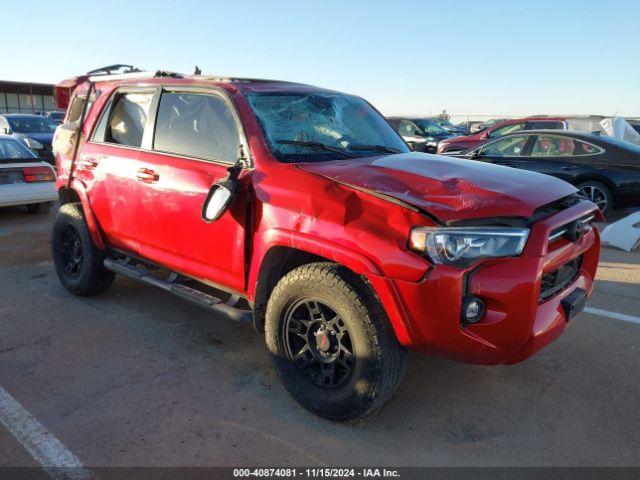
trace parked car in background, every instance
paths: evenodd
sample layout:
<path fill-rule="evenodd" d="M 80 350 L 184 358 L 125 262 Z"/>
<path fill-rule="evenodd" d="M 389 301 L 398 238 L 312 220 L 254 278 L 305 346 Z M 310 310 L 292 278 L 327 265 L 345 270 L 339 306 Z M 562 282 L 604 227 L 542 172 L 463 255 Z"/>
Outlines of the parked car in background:
<path fill-rule="evenodd" d="M 542 173 L 560 178 L 576 186 L 584 196 L 597 205 L 606 216 L 616 207 L 640 206 L 640 146 L 611 137 L 581 132 L 546 130 L 532 130 L 508 134 L 461 154 L 462 157 Z"/>
<path fill-rule="evenodd" d="M 528 117 L 524 118 L 506 120 L 492 124 L 477 133 L 470 135 L 457 137 L 441 141 L 438 146 L 437 151 L 439 153 L 462 151 L 468 150 L 480 145 L 488 140 L 500 137 L 504 135 L 522 130 L 543 129 L 567 129 L 566 117 Z"/>
<path fill-rule="evenodd" d="M 432 118 L 426 117 L 390 117 L 386 119 L 402 137 L 412 150 L 416 151 L 434 153 L 436 152 L 439 142 L 456 135 L 442 127 L 437 121 Z"/>
<path fill-rule="evenodd" d="M 627 120 L 632 127 L 636 132 L 640 133 L 640 119 L 636 118 L 627 118 Z"/>
<path fill-rule="evenodd" d="M 43 161 L 32 151 L 14 138 L 10 136 L 0 134 L 0 207 L 17 206 L 25 205 L 30 213 L 43 213 L 49 211 L 51 203 L 57 199 L 57 192 L 55 186 L 55 173 L 51 165 Z"/>
<path fill-rule="evenodd" d="M 453 135 L 465 135 L 467 132 L 464 126 L 454 124 L 449 120 L 438 117 L 432 117 L 432 119 L 442 127 Z"/>
<path fill-rule="evenodd" d="M 43 116 L 50 119 L 55 123 L 59 125 L 63 122 L 65 114 L 65 112 L 57 111 L 48 111 L 50 112 L 45 112 Z"/>
<path fill-rule="evenodd" d="M 599 255 L 598 229 L 589 222 L 601 218 L 597 207 L 566 182 L 536 173 L 410 151 L 395 130 L 369 103 L 359 97 L 291 82 L 140 72 L 129 75 L 87 75 L 60 82 L 55 91 L 60 107 L 85 101 L 93 91 L 101 91 L 88 110 L 84 125 L 62 124 L 56 134 L 61 207 L 53 228 L 52 249 L 56 271 L 63 286 L 76 295 L 96 294 L 110 288 L 115 273 L 155 286 L 234 320 L 252 323 L 264 336 L 280 379 L 293 398 L 310 411 L 335 421 L 351 421 L 372 415 L 393 395 L 404 375 L 408 349 L 470 363 L 496 364 L 521 362 L 557 338 L 584 305 L 593 288 Z M 559 236 L 550 244 L 549 236 L 560 228 L 575 233 L 580 225 L 580 235 Z M 85 141 L 75 149 L 80 130 Z M 164 268 L 166 276 L 151 273 Z"/>
<path fill-rule="evenodd" d="M 466 121 L 459 124 L 460 127 L 463 131 L 463 135 L 468 135 L 474 133 L 484 128 L 485 121 Z"/>
<path fill-rule="evenodd" d="M 19 141 L 32 150 L 36 151 L 43 160 L 51 164 L 55 164 L 55 159 L 52 152 L 52 143 L 53 135 L 57 126 L 51 119 L 40 115 L 26 114 L 0 114 L 0 133 L 12 136 Z"/>

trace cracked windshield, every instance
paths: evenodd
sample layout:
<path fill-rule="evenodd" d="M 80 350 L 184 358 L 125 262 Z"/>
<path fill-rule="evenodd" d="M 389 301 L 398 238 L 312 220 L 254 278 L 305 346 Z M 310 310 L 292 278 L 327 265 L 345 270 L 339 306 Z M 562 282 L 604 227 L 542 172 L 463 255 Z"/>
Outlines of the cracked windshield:
<path fill-rule="evenodd" d="M 282 162 L 305 162 L 334 160 L 344 158 L 366 157 L 408 152 L 408 147 L 382 116 L 365 101 L 357 97 L 332 93 L 320 94 L 316 92 L 312 94 L 302 93 L 296 94 L 286 93 L 248 94 L 247 98 L 260 123 L 272 153 Z"/>

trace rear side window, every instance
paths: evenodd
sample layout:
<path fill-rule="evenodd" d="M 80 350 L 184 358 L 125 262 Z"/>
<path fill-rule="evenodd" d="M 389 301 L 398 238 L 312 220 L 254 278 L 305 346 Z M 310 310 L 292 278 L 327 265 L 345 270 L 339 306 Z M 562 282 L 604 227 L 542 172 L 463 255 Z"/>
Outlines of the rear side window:
<path fill-rule="evenodd" d="M 108 116 L 103 118 L 97 130 L 98 136 L 103 136 L 104 142 L 133 147 L 141 147 L 143 134 L 153 94 L 151 93 L 127 93 L 118 96 L 113 103 L 113 106 Z"/>
<path fill-rule="evenodd" d="M 232 112 L 224 99 L 217 95 L 186 93 L 162 93 L 157 116 L 153 146 L 155 150 L 234 164 L 237 160 L 240 143 L 240 135 Z"/>
<path fill-rule="evenodd" d="M 575 148 L 575 143 L 574 139 L 567 137 L 546 136 L 542 135 L 537 137 L 530 155 L 533 157 L 556 157 L 573 156 Z"/>
<path fill-rule="evenodd" d="M 576 147 L 574 153 L 576 156 L 587 155 L 591 155 L 601 153 L 604 151 L 600 148 L 591 144 L 575 140 Z"/>

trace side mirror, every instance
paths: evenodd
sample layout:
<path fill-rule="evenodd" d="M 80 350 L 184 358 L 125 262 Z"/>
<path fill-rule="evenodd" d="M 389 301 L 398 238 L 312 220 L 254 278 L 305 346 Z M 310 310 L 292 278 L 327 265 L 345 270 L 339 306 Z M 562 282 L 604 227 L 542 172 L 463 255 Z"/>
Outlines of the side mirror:
<path fill-rule="evenodd" d="M 227 177 L 214 184 L 211 188 L 204 202 L 202 210 L 202 219 L 207 223 L 211 223 L 219 219 L 232 203 L 237 189 L 237 179 L 231 173 Z"/>
<path fill-rule="evenodd" d="M 418 130 L 415 130 L 413 134 L 415 136 L 423 137 L 424 135 L 424 133 Z"/>
<path fill-rule="evenodd" d="M 480 137 L 481 140 L 485 140 L 489 137 L 489 133 L 488 132 L 484 132 Z"/>
<path fill-rule="evenodd" d="M 3 133 L 7 135 L 11 135 L 12 133 L 10 128 L 6 127 L 4 128 L 3 129 Z"/>
<path fill-rule="evenodd" d="M 24 139 L 24 143 L 25 143 L 27 147 L 33 150 L 43 150 L 44 148 L 43 144 L 29 137 L 25 137 Z"/>
<path fill-rule="evenodd" d="M 480 158 L 480 150 L 475 150 L 471 152 L 470 151 L 469 158 L 474 160 Z"/>

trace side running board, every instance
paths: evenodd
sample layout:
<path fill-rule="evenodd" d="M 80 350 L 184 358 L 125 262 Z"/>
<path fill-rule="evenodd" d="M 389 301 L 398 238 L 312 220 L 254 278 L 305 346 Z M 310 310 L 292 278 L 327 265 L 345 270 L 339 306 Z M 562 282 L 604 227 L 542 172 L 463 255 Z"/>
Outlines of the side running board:
<path fill-rule="evenodd" d="M 230 299 L 226 302 L 216 297 L 204 292 L 178 282 L 179 276 L 172 273 L 167 280 L 155 277 L 150 274 L 149 270 L 141 266 L 136 266 L 125 260 L 118 260 L 111 258 L 104 259 L 104 267 L 113 272 L 162 289 L 175 295 L 207 309 L 223 315 L 232 320 L 241 323 L 252 323 L 252 314 L 251 310 L 240 309 L 235 306 L 239 299 L 238 295 L 231 295 Z"/>

